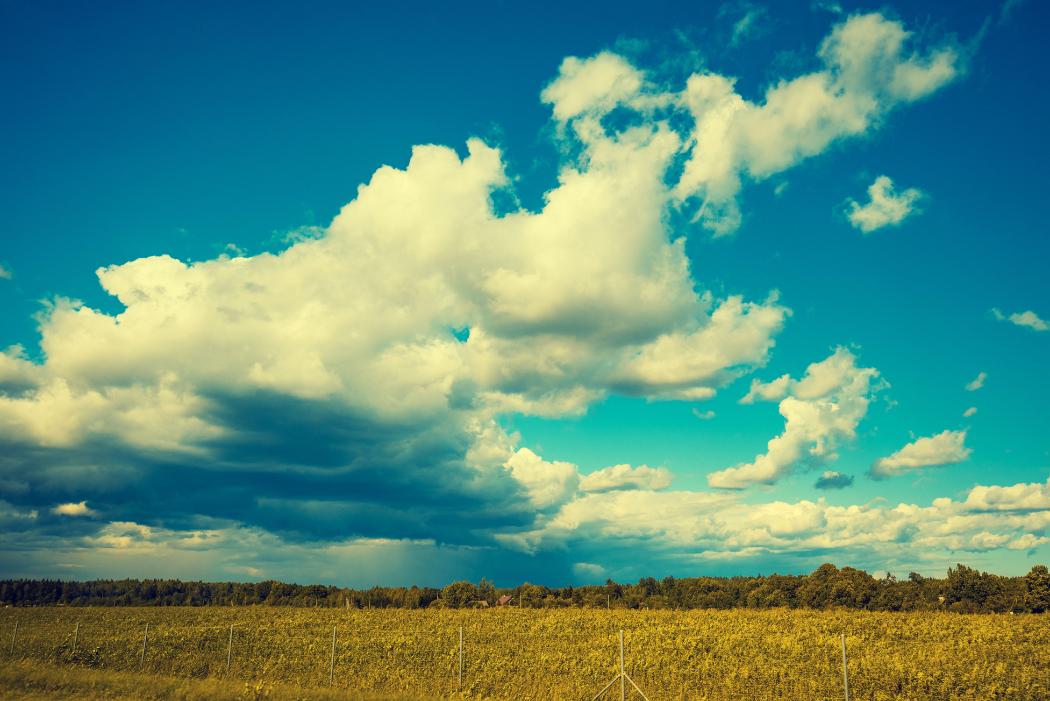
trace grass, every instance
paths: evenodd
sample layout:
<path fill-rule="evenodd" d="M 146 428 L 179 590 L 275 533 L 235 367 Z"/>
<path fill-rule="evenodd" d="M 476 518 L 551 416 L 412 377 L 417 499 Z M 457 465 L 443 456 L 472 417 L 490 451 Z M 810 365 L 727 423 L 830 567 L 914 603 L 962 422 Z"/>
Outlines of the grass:
<path fill-rule="evenodd" d="M 1050 697 L 1050 616 L 786 610 L 674 611 L 576 610 L 382 610 L 298 609 L 264 607 L 162 608 L 40 607 L 0 610 L 0 660 L 6 660 L 0 699 L 361 699 L 469 698 L 508 701 L 572 701 L 591 698 L 619 669 L 618 636 L 623 629 L 626 670 L 652 701 L 735 701 L 739 699 L 834 700 L 842 698 L 842 635 L 846 640 L 851 697 L 868 701 L 902 701 L 906 699 L 1044 701 Z M 462 682 L 458 641 L 463 630 Z"/>
<path fill-rule="evenodd" d="M 314 689 L 256 682 L 238 682 L 215 679 L 187 679 L 151 674 L 91 669 L 23 660 L 0 664 L 0 697 L 8 701 L 202 701 L 420 701 L 419 697 L 349 694 L 344 690 Z"/>

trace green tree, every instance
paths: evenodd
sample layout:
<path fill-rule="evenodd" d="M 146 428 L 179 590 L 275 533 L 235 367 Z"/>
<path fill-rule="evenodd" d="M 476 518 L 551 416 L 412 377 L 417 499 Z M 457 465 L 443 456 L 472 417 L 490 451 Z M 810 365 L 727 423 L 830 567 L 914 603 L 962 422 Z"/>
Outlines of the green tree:
<path fill-rule="evenodd" d="M 472 583 L 465 581 L 460 581 L 446 586 L 442 591 L 441 598 L 447 606 L 454 608 L 462 608 L 468 606 L 479 599 L 477 587 Z"/>
<path fill-rule="evenodd" d="M 485 578 L 482 578 L 477 587 L 478 598 L 491 605 L 495 603 L 497 598 L 497 593 L 494 585 Z"/>
<path fill-rule="evenodd" d="M 1025 577 L 1024 603 L 1026 610 L 1035 613 L 1041 613 L 1050 611 L 1050 573 L 1045 565 L 1035 565 Z"/>

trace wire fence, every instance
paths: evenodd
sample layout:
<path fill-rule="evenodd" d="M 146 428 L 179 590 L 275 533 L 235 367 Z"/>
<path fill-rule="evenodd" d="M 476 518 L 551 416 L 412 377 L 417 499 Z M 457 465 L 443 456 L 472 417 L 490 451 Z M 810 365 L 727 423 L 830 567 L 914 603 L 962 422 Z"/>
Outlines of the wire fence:
<path fill-rule="evenodd" d="M 1050 633 L 1047 619 L 1006 621 L 1003 617 L 837 615 L 716 612 L 723 615 L 526 611 L 439 612 L 305 610 L 255 607 L 243 609 L 51 608 L 2 610 L 5 658 L 195 678 L 212 678 L 436 697 L 539 699 L 715 699 L 1050 698 Z"/>

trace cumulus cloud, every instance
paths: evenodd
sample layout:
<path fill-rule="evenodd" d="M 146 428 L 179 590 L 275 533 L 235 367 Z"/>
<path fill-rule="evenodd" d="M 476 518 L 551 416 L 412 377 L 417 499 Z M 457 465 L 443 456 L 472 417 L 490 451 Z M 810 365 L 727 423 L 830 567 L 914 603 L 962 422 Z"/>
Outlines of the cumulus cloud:
<path fill-rule="evenodd" d="M 508 185 L 499 151 L 472 139 L 463 158 L 444 146 L 417 146 L 406 168 L 381 167 L 320 236 L 303 237 L 279 252 L 187 263 L 162 255 L 101 268 L 97 278 L 124 307 L 114 315 L 64 299 L 49 307 L 41 326 L 44 363 L 35 365 L 14 352 L 0 357 L 0 383 L 18 390 L 0 394 L 0 436 L 8 456 L 0 468 L 27 486 L 19 498 L 29 505 L 84 497 L 125 519 L 178 518 L 202 512 L 301 537 L 419 537 L 440 530 L 447 539 L 485 540 L 484 529 L 552 508 L 575 488 L 576 468 L 517 449 L 515 436 L 503 435 L 496 418 L 510 414 L 571 417 L 612 392 L 652 398 L 705 398 L 739 375 L 764 364 L 789 311 L 773 297 L 757 302 L 699 292 L 681 241 L 668 232 L 663 214 L 669 195 L 662 178 L 679 142 L 663 126 L 590 142 L 587 166 L 567 165 L 542 210 L 494 214 L 490 194 Z M 449 514 L 463 510 L 472 516 L 449 526 Z M 188 487 L 198 479 L 210 485 L 207 495 Z"/>
<path fill-rule="evenodd" d="M 827 359 L 810 365 L 800 381 L 784 376 L 771 383 L 754 385 L 744 400 L 751 401 L 756 397 L 772 400 L 782 397 L 778 407 L 785 420 L 784 431 L 768 442 L 766 452 L 757 456 L 753 461 L 709 474 L 708 482 L 712 487 L 738 489 L 759 483 L 771 484 L 783 477 L 800 463 L 819 464 L 836 459 L 839 444 L 854 439 L 857 426 L 866 413 L 873 393 L 877 388 L 873 383 L 879 375 L 876 369 L 857 367 L 855 357 L 848 349 L 839 347 Z"/>
<path fill-rule="evenodd" d="M 934 436 L 920 438 L 904 446 L 889 456 L 878 460 L 872 465 L 871 474 L 877 477 L 887 477 L 926 467 L 954 464 L 966 460 L 972 451 L 964 445 L 967 432 L 946 430 Z"/>
<path fill-rule="evenodd" d="M 59 504 L 52 508 L 51 512 L 56 515 L 73 517 L 86 516 L 92 516 L 97 515 L 95 511 L 88 507 L 86 501 Z"/>
<path fill-rule="evenodd" d="M 853 485 L 854 479 L 853 475 L 848 475 L 835 471 L 824 471 L 814 485 L 818 489 L 842 489 Z"/>
<path fill-rule="evenodd" d="M 1031 310 L 1027 310 L 1023 312 L 1017 312 L 1007 315 L 997 308 L 991 310 L 995 320 L 1002 321 L 1006 321 L 1015 325 L 1026 327 L 1038 332 L 1042 332 L 1050 330 L 1050 324 Z"/>
<path fill-rule="evenodd" d="M 13 275 L 10 269 L 2 263 L 0 263 L 0 280 L 11 279 Z"/>
<path fill-rule="evenodd" d="M 987 374 L 982 370 L 974 379 L 965 386 L 965 390 L 973 392 L 982 388 L 987 378 Z"/>
<path fill-rule="evenodd" d="M 666 488 L 671 484 L 672 478 L 671 474 L 666 468 L 660 467 L 653 468 L 645 465 L 635 467 L 625 464 L 621 464 L 601 469 L 586 475 L 580 482 L 580 490 L 584 492 L 604 492 L 625 489 L 657 490 Z"/>
<path fill-rule="evenodd" d="M 1050 478 L 1044 483 L 1020 483 L 1010 486 L 976 486 L 969 493 L 965 503 L 967 508 L 974 511 L 1012 511 L 1021 512 L 1050 510 Z"/>
<path fill-rule="evenodd" d="M 643 86 L 644 74 L 619 55 L 606 51 L 587 59 L 567 57 L 560 66 L 558 78 L 547 87 L 541 95 L 543 101 L 552 105 L 554 117 L 562 122 L 586 113 L 605 114 L 622 102 L 628 102 L 638 94 Z"/>
<path fill-rule="evenodd" d="M 561 461 L 547 462 L 528 448 L 521 448 L 507 461 L 506 466 L 512 475 L 524 488 L 532 505 L 538 509 L 543 509 L 561 504 L 569 498 L 580 484 L 577 465 Z"/>
<path fill-rule="evenodd" d="M 897 226 L 917 211 L 916 207 L 923 195 L 918 189 L 911 188 L 898 192 L 894 189 L 893 181 L 887 176 L 881 175 L 868 188 L 869 202 L 861 204 L 854 200 L 849 200 L 847 216 L 853 226 L 866 234 L 888 226 Z"/>
<path fill-rule="evenodd" d="M 963 417 L 967 418 L 971 417 L 977 413 L 977 407 L 968 407 L 963 413 Z"/>
<path fill-rule="evenodd" d="M 710 420 L 716 417 L 716 413 L 714 410 L 709 410 L 703 411 L 699 409 L 694 407 L 692 410 L 692 414 L 697 418 L 704 421 Z"/>

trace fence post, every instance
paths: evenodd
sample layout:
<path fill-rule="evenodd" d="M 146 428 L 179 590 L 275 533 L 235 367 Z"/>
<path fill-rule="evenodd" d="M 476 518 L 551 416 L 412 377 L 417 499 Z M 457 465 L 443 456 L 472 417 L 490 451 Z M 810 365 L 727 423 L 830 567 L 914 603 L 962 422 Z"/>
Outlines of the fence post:
<path fill-rule="evenodd" d="M 621 701 L 625 701 L 626 697 L 625 692 L 625 686 L 626 680 L 624 658 L 624 636 L 622 628 L 619 635 L 620 670 Z"/>
<path fill-rule="evenodd" d="M 148 634 L 149 627 L 149 623 L 146 621 L 144 634 L 140 656 L 140 668 L 144 663 L 144 658 L 146 650 Z"/>
<path fill-rule="evenodd" d="M 232 656 L 233 627 L 231 623 L 229 634 L 228 649 L 227 662 L 226 673 L 226 677 L 228 677 L 230 673 Z"/>
<path fill-rule="evenodd" d="M 841 642 L 843 666 L 843 676 L 845 701 L 849 701 L 849 684 L 848 677 L 847 658 L 845 637 L 844 632 L 841 636 Z"/>
<path fill-rule="evenodd" d="M 75 625 L 74 638 L 72 646 L 72 651 L 71 655 L 75 657 L 78 640 L 79 626 L 79 620 Z"/>
<path fill-rule="evenodd" d="M 16 619 L 14 625 L 11 642 L 11 654 L 14 655 L 15 651 L 16 638 L 18 629 L 18 622 Z"/>
<path fill-rule="evenodd" d="M 459 628 L 459 659 L 458 682 L 458 691 L 462 692 L 463 661 L 463 629 L 461 625 Z"/>
<path fill-rule="evenodd" d="M 333 626 L 332 643 L 330 665 L 330 671 L 329 686 L 333 685 L 334 677 L 334 669 L 336 646 L 336 626 Z"/>

